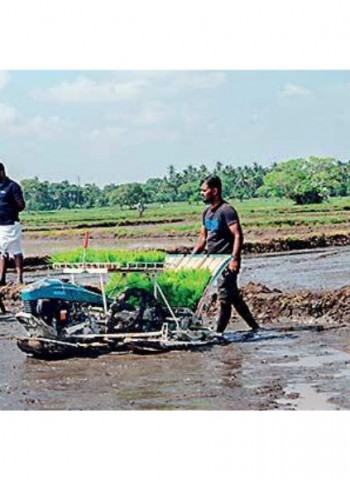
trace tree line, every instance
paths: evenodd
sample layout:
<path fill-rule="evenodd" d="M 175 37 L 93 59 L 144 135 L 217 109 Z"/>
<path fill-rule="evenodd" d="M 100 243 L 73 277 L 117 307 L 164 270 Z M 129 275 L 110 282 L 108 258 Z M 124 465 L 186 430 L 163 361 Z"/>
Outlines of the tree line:
<path fill-rule="evenodd" d="M 210 174 L 218 174 L 222 180 L 224 197 L 241 200 L 257 197 L 283 197 L 292 199 L 298 204 L 319 203 L 333 196 L 350 196 L 350 161 L 342 162 L 333 158 L 310 157 L 306 159 L 300 158 L 274 164 L 268 167 L 261 166 L 256 163 L 250 166 L 236 167 L 217 162 L 213 170 L 204 165 L 196 166 L 190 165 L 180 171 L 170 164 L 164 177 L 152 178 L 143 183 L 136 182 L 117 185 L 112 183 L 102 187 L 92 184 L 79 185 L 68 181 L 56 182 L 41 181 L 38 177 L 26 179 L 21 182 L 27 204 L 27 209 L 32 211 L 115 206 L 133 208 L 139 202 L 148 203 L 189 202 L 200 202 L 199 186 L 202 180 Z"/>

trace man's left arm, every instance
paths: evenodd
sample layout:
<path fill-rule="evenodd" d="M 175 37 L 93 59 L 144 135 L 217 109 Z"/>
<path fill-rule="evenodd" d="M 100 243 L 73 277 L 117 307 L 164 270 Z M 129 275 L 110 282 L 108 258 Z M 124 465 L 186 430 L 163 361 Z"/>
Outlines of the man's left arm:
<path fill-rule="evenodd" d="M 17 184 L 14 184 L 12 188 L 12 191 L 14 202 L 19 213 L 25 209 L 25 203 L 21 187 Z"/>
<path fill-rule="evenodd" d="M 229 264 L 229 269 L 236 272 L 238 274 L 240 270 L 241 262 L 241 254 L 243 243 L 243 237 L 242 230 L 240 226 L 239 221 L 238 221 L 229 226 L 229 229 L 234 239 L 233 245 L 232 258 Z"/>

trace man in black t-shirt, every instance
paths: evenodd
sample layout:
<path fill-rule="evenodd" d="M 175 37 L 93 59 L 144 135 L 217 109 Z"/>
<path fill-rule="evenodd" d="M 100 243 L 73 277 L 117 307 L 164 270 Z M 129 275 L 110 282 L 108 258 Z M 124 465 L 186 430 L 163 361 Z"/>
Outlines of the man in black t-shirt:
<path fill-rule="evenodd" d="M 239 292 L 237 284 L 237 276 L 240 270 L 241 258 L 241 253 L 243 242 L 243 235 L 238 215 L 235 209 L 222 199 L 222 185 L 219 177 L 213 175 L 206 178 L 201 185 L 201 194 L 204 202 L 210 204 L 203 214 L 203 222 L 198 241 L 193 251 L 193 254 L 200 253 L 206 249 L 209 254 L 228 254 L 232 255 L 231 260 L 227 267 L 218 281 L 218 299 L 220 303 L 220 308 L 219 317 L 217 323 L 217 332 L 223 333 L 231 317 L 231 307 L 233 305 L 239 314 L 253 330 L 257 330 L 259 326 L 255 320 Z"/>
<path fill-rule="evenodd" d="M 16 182 L 7 177 L 3 163 L 0 162 L 0 285 L 6 285 L 6 274 L 8 259 L 10 254 L 14 256 L 18 282 L 23 284 L 23 254 L 21 246 L 21 227 L 19 221 L 19 213 L 25 208 L 25 204 L 21 188 Z"/>

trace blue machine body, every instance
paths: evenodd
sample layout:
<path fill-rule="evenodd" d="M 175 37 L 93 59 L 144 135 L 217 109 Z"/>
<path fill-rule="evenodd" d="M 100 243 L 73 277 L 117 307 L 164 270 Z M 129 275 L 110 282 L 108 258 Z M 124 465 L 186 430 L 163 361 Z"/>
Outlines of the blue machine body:
<path fill-rule="evenodd" d="M 88 303 L 97 306 L 103 306 L 103 297 L 97 293 L 92 292 L 80 286 L 59 280 L 46 278 L 32 284 L 27 288 L 23 289 L 21 293 L 21 299 L 24 301 L 35 301 L 41 299 L 54 299 L 82 303 Z M 107 299 L 107 303 L 111 303 L 111 299 Z"/>

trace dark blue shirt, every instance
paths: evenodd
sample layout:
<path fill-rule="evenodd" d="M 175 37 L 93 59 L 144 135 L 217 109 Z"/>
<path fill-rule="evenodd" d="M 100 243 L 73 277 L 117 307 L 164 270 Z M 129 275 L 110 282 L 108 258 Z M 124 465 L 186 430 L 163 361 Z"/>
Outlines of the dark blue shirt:
<path fill-rule="evenodd" d="M 226 202 L 224 201 L 213 210 L 209 207 L 203 212 L 203 224 L 207 232 L 207 249 L 209 254 L 232 254 L 234 236 L 228 227 L 240 221 L 239 220 L 238 215 L 235 209 Z"/>
<path fill-rule="evenodd" d="M 21 187 L 14 181 L 7 177 L 5 177 L 4 181 L 0 183 L 0 225 L 12 225 L 19 220 L 19 212 L 18 203 L 24 202 Z"/>

